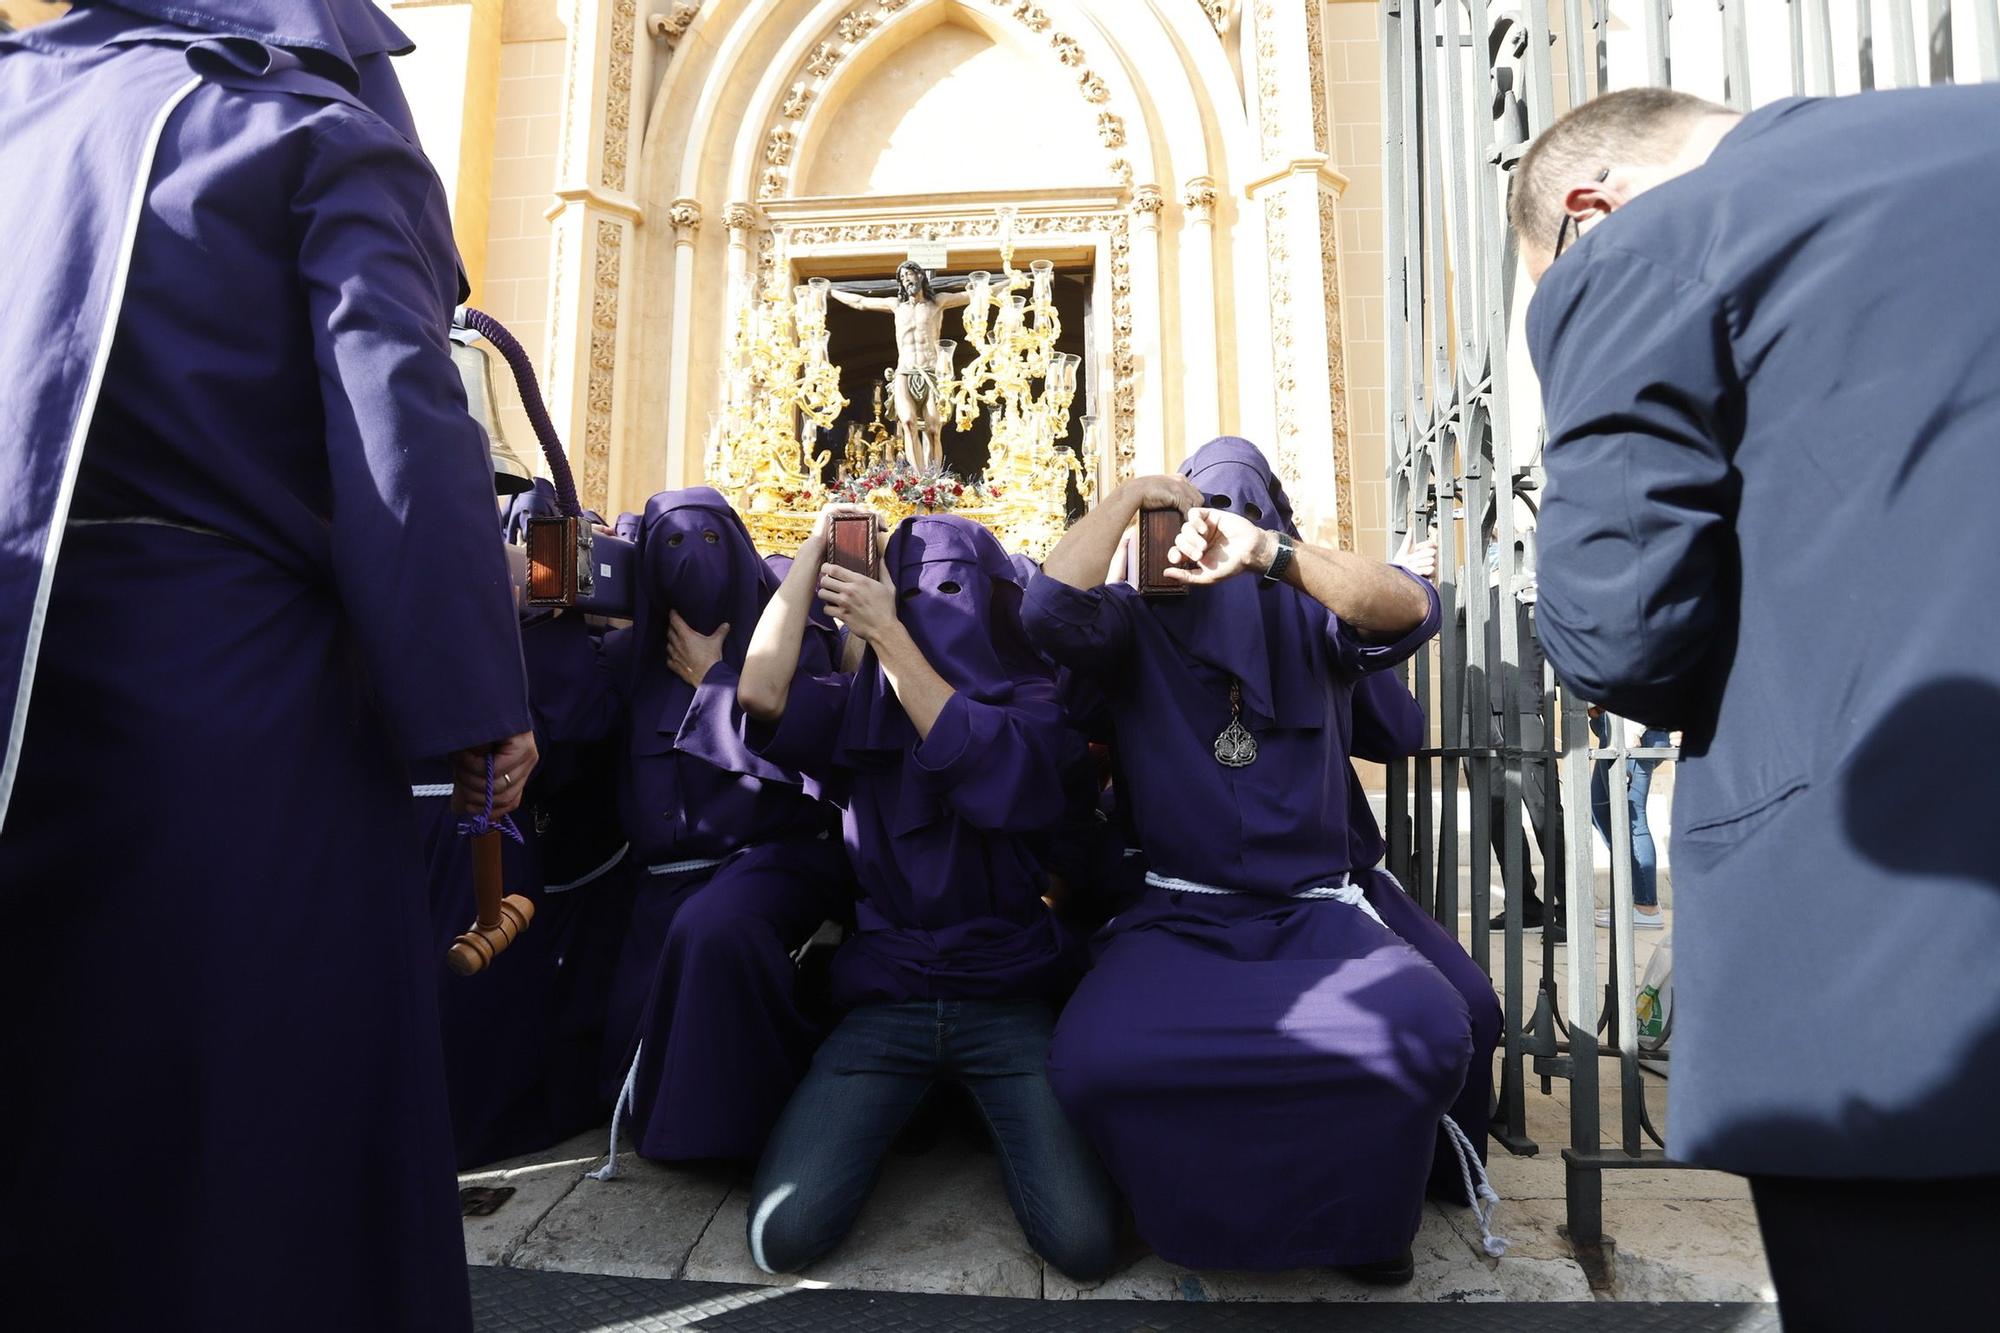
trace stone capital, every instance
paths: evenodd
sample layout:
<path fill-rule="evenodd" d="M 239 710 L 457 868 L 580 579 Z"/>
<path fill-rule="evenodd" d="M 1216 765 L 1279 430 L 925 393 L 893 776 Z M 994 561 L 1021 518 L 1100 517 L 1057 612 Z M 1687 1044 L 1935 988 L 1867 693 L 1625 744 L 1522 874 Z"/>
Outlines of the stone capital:
<path fill-rule="evenodd" d="M 702 210 L 697 200 L 686 197 L 681 197 L 673 200 L 668 209 L 668 219 L 677 230 L 685 234 L 685 239 L 692 239 L 692 235 L 700 226 L 702 219 Z"/>
<path fill-rule="evenodd" d="M 1181 199 L 1183 207 L 1207 220 L 1211 216 L 1219 197 L 1217 188 L 1213 178 L 1206 176 L 1198 176 L 1188 181 L 1183 188 Z"/>

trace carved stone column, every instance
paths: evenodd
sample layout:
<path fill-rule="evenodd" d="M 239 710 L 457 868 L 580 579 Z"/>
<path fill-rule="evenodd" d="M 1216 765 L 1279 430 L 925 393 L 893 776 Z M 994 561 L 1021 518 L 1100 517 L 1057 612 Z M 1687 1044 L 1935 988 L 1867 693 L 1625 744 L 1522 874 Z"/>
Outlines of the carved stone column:
<path fill-rule="evenodd" d="M 1347 180 L 1332 164 L 1320 4 L 1290 4 L 1280 0 L 1245 0 L 1240 20 L 1245 25 L 1246 65 L 1254 64 L 1253 103 L 1264 168 L 1246 191 L 1261 216 L 1265 238 L 1277 428 L 1274 463 L 1291 491 L 1303 532 L 1310 540 L 1352 547 L 1354 540 L 1351 463 L 1340 326 L 1337 249 L 1338 200 Z"/>
<path fill-rule="evenodd" d="M 666 478 L 672 481 L 685 475 L 689 411 L 690 369 L 692 355 L 696 242 L 703 214 L 698 202 L 691 198 L 676 198 L 669 207 L 668 218 L 674 228 L 675 254 L 668 397 Z"/>
<path fill-rule="evenodd" d="M 1214 252 L 1215 215 L 1219 195 L 1213 178 L 1201 176 L 1188 180 L 1181 194 L 1183 213 L 1180 240 L 1181 340 L 1183 396 L 1181 419 L 1184 452 L 1191 451 L 1220 433 L 1219 358 L 1217 350 L 1217 312 Z"/>
<path fill-rule="evenodd" d="M 748 202 L 736 201 L 724 208 L 723 219 L 728 231 L 728 254 L 727 258 L 728 298 L 726 317 L 732 320 L 751 286 L 754 247 L 753 234 L 759 220 L 758 210 Z"/>
<path fill-rule="evenodd" d="M 1140 476 L 1165 471 L 1168 416 L 1165 387 L 1170 378 L 1163 348 L 1161 297 L 1164 285 L 1160 256 L 1160 221 L 1165 201 L 1162 191 L 1155 185 L 1147 184 L 1136 187 L 1130 207 L 1133 223 L 1131 245 L 1131 310 L 1139 385 L 1134 466 Z"/>
<path fill-rule="evenodd" d="M 641 40 L 638 0 L 566 0 L 569 36 L 554 204 L 548 214 L 552 224 L 548 388 L 553 416 L 567 446 L 585 505 L 604 511 L 619 490 L 614 444 L 622 398 L 617 374 L 632 322 L 627 315 L 633 296 L 626 274 L 637 271 L 635 234 L 643 215 L 633 196 L 640 118 L 635 111 L 651 44 Z"/>

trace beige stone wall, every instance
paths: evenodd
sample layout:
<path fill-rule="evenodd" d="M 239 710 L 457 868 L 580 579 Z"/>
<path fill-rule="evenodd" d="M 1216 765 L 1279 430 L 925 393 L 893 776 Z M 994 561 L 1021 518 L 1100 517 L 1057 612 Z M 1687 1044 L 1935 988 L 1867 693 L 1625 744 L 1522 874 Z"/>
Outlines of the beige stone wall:
<path fill-rule="evenodd" d="M 1334 165 L 1350 180 L 1341 200 L 1339 242 L 1342 327 L 1352 458 L 1352 484 L 1357 548 L 1364 553 L 1384 554 L 1388 538 L 1385 423 L 1384 302 L 1382 236 L 1382 144 L 1379 16 L 1377 6 L 1364 0 L 1332 0 L 1325 4 L 1324 43 Z"/>
<path fill-rule="evenodd" d="M 500 53 L 499 112 L 495 129 L 486 253 L 486 272 L 479 298 L 483 308 L 507 325 L 521 341 L 540 370 L 548 364 L 547 331 L 550 224 L 545 217 L 555 179 L 566 43 L 559 38 L 503 43 Z M 535 443 L 511 381 L 503 372 L 498 377 L 502 428 L 516 448 L 533 461 Z"/>

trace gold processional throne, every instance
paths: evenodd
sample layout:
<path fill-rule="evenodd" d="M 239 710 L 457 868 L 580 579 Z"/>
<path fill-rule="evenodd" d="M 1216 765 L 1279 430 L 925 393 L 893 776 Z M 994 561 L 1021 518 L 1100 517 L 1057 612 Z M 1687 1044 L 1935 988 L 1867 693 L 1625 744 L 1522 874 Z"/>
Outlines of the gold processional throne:
<path fill-rule="evenodd" d="M 706 479 L 737 507 L 761 552 L 789 554 L 802 542 L 825 504 L 838 501 L 864 504 L 880 513 L 886 529 L 912 513 L 953 512 L 986 525 L 1010 549 L 1041 560 L 1064 532 L 1071 480 L 1086 505 L 1094 501 L 1095 468 L 1065 445 L 1081 357 L 1055 349 L 1062 328 L 1053 297 L 1053 264 L 1036 259 L 1025 273 L 1014 268 L 1011 235 L 1003 212 L 1001 232 L 1002 273 L 971 273 L 962 315 L 963 343 L 972 353 L 964 366 L 954 365 L 959 343 L 939 340 L 934 388 L 949 426 L 965 432 L 984 411 L 992 429 L 987 468 L 979 478 L 960 478 L 947 471 L 920 472 L 903 459 L 882 421 L 879 388 L 874 421 L 865 430 L 850 428 L 835 482 L 822 479 L 832 453 L 818 448 L 819 436 L 845 408 L 837 367 L 827 359 L 827 279 L 817 278 L 784 291 L 789 264 L 778 262 L 772 282 L 739 313 L 724 385 L 724 406 L 716 418 L 707 451 Z M 1094 420 L 1084 417 L 1086 448 Z"/>

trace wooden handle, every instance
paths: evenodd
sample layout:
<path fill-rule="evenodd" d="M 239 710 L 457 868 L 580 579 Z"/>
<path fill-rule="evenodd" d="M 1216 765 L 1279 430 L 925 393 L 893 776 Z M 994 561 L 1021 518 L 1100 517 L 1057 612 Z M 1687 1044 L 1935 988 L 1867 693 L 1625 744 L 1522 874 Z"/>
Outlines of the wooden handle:
<path fill-rule="evenodd" d="M 521 895 L 504 895 L 500 833 L 492 830 L 473 839 L 474 879 L 476 919 L 471 929 L 460 935 L 448 951 L 447 964 L 460 976 L 470 976 L 480 972 L 530 924 L 534 913 L 534 903 Z"/>

